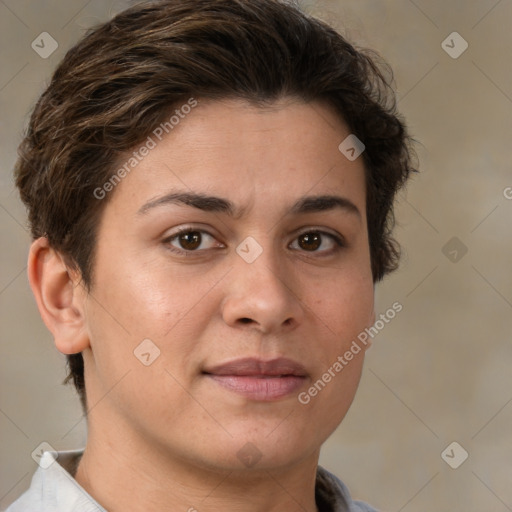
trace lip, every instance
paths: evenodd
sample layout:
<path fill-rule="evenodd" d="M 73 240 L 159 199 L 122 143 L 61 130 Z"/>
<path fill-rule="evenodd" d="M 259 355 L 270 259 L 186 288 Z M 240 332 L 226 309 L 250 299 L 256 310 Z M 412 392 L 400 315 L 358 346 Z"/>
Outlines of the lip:
<path fill-rule="evenodd" d="M 279 358 L 267 361 L 256 358 L 243 358 L 224 363 L 204 370 L 203 374 L 224 388 L 250 399 L 258 401 L 267 401 L 278 400 L 298 391 L 302 387 L 308 376 L 304 366 L 297 362 L 287 358 Z"/>

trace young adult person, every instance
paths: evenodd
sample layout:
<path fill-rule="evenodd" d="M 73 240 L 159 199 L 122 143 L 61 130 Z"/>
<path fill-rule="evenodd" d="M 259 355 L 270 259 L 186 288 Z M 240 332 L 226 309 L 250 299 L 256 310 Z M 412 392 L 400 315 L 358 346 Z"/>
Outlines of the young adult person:
<path fill-rule="evenodd" d="M 85 449 L 45 453 L 28 491 L 7 511 L 259 511 L 372 511 L 370 505 L 352 499 L 343 482 L 317 465 L 321 446 L 347 414 L 360 378 L 366 345 L 354 349 L 359 334 L 374 323 L 374 285 L 397 266 L 399 250 L 391 235 L 394 196 L 411 172 L 410 139 L 394 105 L 389 82 L 369 52 L 357 50 L 333 29 L 289 3 L 272 0 L 169 0 L 141 3 L 92 31 L 67 53 L 34 109 L 16 168 L 17 187 L 28 209 L 33 238 L 27 273 L 41 316 L 69 363 L 69 376 L 79 393 L 87 420 L 88 437 Z"/>

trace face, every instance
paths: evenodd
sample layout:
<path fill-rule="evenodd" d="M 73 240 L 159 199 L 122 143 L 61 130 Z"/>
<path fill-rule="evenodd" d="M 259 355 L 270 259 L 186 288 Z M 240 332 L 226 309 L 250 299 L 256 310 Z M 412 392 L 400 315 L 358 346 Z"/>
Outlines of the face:
<path fill-rule="evenodd" d="M 364 347 L 348 361 L 344 355 L 362 330 L 373 322 L 373 289 L 366 222 L 364 166 L 361 157 L 349 162 L 337 148 L 351 132 L 329 108 L 318 103 L 282 101 L 269 110 L 253 107 L 243 101 L 201 101 L 114 189 L 99 226 L 92 292 L 84 296 L 85 322 L 91 347 L 84 352 L 89 405 L 95 404 L 89 414 L 90 432 L 110 433 L 132 446 L 198 466 L 230 469 L 243 468 L 249 454 L 259 459 L 257 468 L 285 467 L 315 454 L 344 417 L 355 394 L 362 367 Z"/>

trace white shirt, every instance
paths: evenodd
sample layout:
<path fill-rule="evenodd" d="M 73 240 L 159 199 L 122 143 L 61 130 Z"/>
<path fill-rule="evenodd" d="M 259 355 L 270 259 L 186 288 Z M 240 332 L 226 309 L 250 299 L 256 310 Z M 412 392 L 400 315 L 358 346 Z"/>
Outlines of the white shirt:
<path fill-rule="evenodd" d="M 30 487 L 20 498 L 7 508 L 6 512 L 108 512 L 97 503 L 76 481 L 73 477 L 79 460 L 84 450 L 73 450 L 57 452 L 48 451 L 43 453 L 39 463 L 39 467 L 33 476 Z"/>
<path fill-rule="evenodd" d="M 42 455 L 39 466 L 32 479 L 30 487 L 22 496 L 7 508 L 6 512 L 108 512 L 89 495 L 76 481 L 73 477 L 84 449 L 58 452 L 48 451 Z M 347 488 L 338 478 L 319 466 L 317 471 L 316 490 L 316 502 L 320 512 L 379 512 L 365 503 L 352 500 Z"/>

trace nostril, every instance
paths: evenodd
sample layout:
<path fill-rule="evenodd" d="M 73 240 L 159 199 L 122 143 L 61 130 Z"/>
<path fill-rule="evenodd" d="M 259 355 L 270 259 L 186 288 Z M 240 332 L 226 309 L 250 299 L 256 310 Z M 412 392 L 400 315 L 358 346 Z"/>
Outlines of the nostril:
<path fill-rule="evenodd" d="M 240 321 L 241 322 L 245 324 L 252 322 L 253 321 L 249 318 L 243 317 L 245 318 L 241 318 Z"/>

